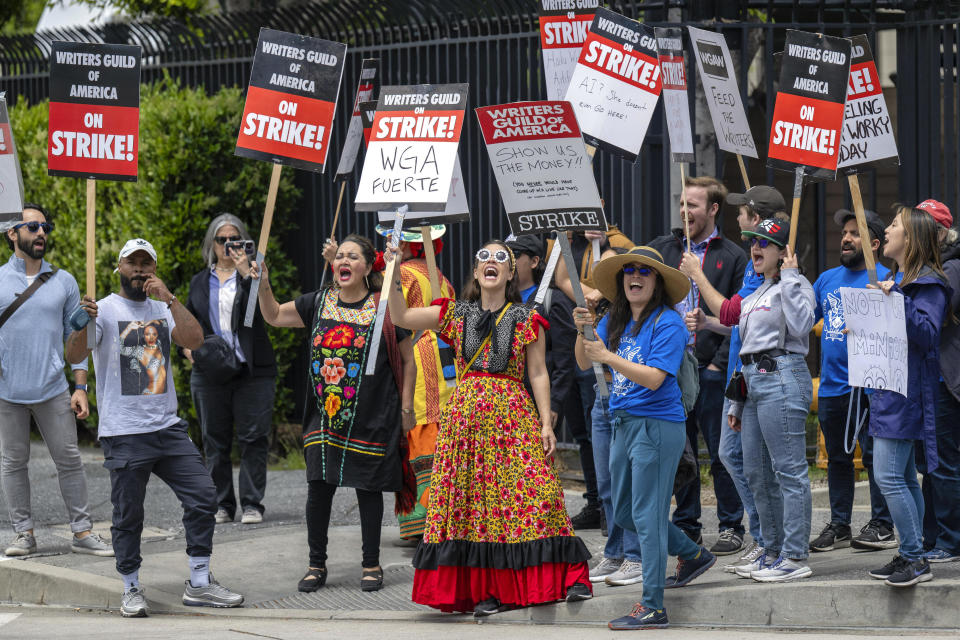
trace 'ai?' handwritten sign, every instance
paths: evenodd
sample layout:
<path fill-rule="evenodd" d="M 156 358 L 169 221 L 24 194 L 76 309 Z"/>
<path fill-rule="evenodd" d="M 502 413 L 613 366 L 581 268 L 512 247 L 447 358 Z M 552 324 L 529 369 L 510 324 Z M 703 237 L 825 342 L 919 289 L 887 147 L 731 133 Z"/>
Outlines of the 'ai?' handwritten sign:
<path fill-rule="evenodd" d="M 887 295 L 878 290 L 841 287 L 839 291 L 842 301 L 846 326 L 848 330 L 847 338 L 849 385 L 856 387 L 890 390 L 906 396 L 908 383 L 907 344 L 903 295 L 898 293 Z"/>

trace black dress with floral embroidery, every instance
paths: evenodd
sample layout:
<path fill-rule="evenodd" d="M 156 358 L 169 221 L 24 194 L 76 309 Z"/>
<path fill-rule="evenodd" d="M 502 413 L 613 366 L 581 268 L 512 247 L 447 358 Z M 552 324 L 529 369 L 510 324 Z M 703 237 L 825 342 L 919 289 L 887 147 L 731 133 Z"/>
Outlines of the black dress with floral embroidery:
<path fill-rule="evenodd" d="M 319 295 L 315 291 L 296 298 L 295 306 L 305 326 L 311 328 L 308 345 L 308 375 L 310 383 L 303 421 L 303 443 L 308 481 L 321 480 L 333 485 L 359 488 L 372 491 L 399 491 L 402 487 L 401 460 L 399 446 L 401 434 L 401 401 L 389 362 L 386 341 L 381 334 L 374 375 L 365 375 L 376 311 L 373 293 L 356 303 L 340 303 L 337 289 L 332 288 Z M 410 334 L 404 330 L 396 328 L 398 342 Z"/>

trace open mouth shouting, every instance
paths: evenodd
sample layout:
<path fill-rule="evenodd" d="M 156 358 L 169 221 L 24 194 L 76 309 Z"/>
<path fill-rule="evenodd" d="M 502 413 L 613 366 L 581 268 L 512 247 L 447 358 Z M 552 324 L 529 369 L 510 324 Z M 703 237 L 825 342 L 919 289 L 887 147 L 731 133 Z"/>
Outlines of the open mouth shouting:
<path fill-rule="evenodd" d="M 351 278 L 353 274 L 352 270 L 348 265 L 344 265 L 339 267 L 337 271 L 337 278 L 340 283 L 344 283 L 348 282 Z"/>
<path fill-rule="evenodd" d="M 495 264 L 489 264 L 484 267 L 482 273 L 484 281 L 495 282 L 499 276 L 499 270 Z"/>

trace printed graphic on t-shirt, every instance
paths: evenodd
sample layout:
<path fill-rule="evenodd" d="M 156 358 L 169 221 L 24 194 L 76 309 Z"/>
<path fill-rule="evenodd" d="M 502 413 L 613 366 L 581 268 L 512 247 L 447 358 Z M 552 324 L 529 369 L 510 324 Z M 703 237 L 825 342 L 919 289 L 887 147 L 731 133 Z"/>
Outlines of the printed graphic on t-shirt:
<path fill-rule="evenodd" d="M 837 341 L 841 341 L 845 338 L 843 332 L 844 326 L 844 313 L 842 301 L 837 291 L 827 293 L 825 303 L 823 307 L 824 314 L 823 335 L 826 340 Z"/>
<path fill-rule="evenodd" d="M 629 337 L 625 335 L 621 337 L 618 347 L 617 354 L 621 357 L 629 361 L 641 364 L 644 364 L 644 359 L 642 353 L 643 349 L 637 336 Z M 612 393 L 618 395 L 626 395 L 636 384 L 618 371 L 614 371 L 613 380 L 613 388 Z"/>
<path fill-rule="evenodd" d="M 170 352 L 170 333 L 166 319 L 157 319 L 146 322 L 140 321 L 118 321 L 121 389 L 121 395 L 156 395 L 165 393 L 167 388 L 167 370 L 166 366 Z"/>

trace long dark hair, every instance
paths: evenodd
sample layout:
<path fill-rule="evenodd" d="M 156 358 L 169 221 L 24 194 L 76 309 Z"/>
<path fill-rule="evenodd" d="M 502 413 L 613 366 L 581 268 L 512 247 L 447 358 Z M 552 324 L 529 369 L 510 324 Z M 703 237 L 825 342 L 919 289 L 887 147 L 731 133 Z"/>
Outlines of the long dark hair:
<path fill-rule="evenodd" d="M 373 267 L 377 260 L 377 252 L 374 246 L 370 240 L 364 236 L 357 234 L 350 234 L 341 241 L 339 247 L 348 242 L 353 242 L 359 246 L 362 254 L 367 265 Z M 383 276 L 380 271 L 371 270 L 370 274 L 366 277 L 368 289 L 377 291 L 382 288 Z"/>
<path fill-rule="evenodd" d="M 482 248 L 492 245 L 498 245 L 503 247 L 507 252 L 510 257 L 510 264 L 511 274 L 506 284 L 505 297 L 505 301 L 513 303 L 521 303 L 522 299 L 518 287 L 513 254 L 504 241 L 497 239 L 492 239 L 482 244 Z M 481 296 L 479 283 L 475 277 L 469 276 L 461 292 L 461 299 L 473 302 L 479 301 Z M 475 256 L 473 263 L 473 269 L 475 270 L 479 264 Z"/>
<path fill-rule="evenodd" d="M 617 352 L 620 340 L 627 325 L 632 318 L 631 308 L 624 292 L 623 283 L 624 274 L 622 270 L 616 275 L 617 294 L 611 305 L 607 314 L 609 318 L 607 328 L 608 343 L 607 348 L 612 352 Z M 665 291 L 665 285 L 661 274 L 655 270 L 656 280 L 653 293 L 640 315 L 631 332 L 631 336 L 637 336 L 643 324 L 650 315 L 664 303 Z"/>

